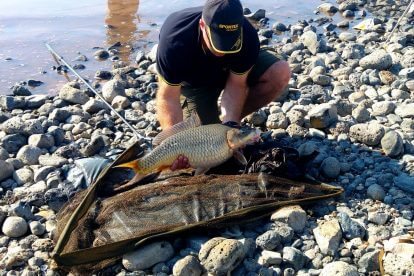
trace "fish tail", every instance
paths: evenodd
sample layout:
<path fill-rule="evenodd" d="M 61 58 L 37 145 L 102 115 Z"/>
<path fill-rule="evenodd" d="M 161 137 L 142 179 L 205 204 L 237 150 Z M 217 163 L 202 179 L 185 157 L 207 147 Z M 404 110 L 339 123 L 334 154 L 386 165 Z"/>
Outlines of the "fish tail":
<path fill-rule="evenodd" d="M 139 162 L 139 160 L 135 160 L 128 162 L 127 162 L 113 167 L 118 168 L 128 168 L 133 169 L 135 173 L 139 173 L 141 170 Z"/>

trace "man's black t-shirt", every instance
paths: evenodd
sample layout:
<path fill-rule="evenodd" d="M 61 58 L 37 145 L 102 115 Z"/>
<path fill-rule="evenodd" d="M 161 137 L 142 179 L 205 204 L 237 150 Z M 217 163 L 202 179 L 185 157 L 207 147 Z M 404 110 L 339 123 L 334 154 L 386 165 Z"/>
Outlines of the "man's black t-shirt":
<path fill-rule="evenodd" d="M 255 63 L 259 50 L 259 42 L 257 33 L 253 26 L 245 19 L 243 27 L 243 42 L 241 51 L 237 53 L 225 55 L 221 57 L 216 57 L 208 50 L 204 50 L 201 43 L 202 35 L 199 25 L 199 21 L 202 13 L 202 7 L 196 7 L 179 11 L 172 14 L 167 18 L 161 29 L 157 54 L 157 70 L 161 77 L 170 85 L 181 85 L 195 87 L 207 86 L 212 87 L 223 87 L 227 78 L 229 70 L 239 75 L 247 72 Z"/>

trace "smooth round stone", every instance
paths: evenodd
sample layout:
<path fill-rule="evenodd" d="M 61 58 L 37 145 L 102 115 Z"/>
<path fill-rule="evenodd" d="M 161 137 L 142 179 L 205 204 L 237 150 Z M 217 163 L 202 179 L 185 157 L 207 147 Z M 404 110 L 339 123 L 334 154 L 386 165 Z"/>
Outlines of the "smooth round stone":
<path fill-rule="evenodd" d="M 184 276 L 191 275 L 198 276 L 202 274 L 203 270 L 197 258 L 193 256 L 189 255 L 180 260 L 176 262 L 173 268 L 173 275 L 176 276 Z"/>
<path fill-rule="evenodd" d="M 340 40 L 349 42 L 350 41 L 355 41 L 357 37 L 356 36 L 355 34 L 348 32 L 342 32 L 341 34 L 340 32 L 339 38 Z"/>
<path fill-rule="evenodd" d="M 13 238 L 21 237 L 22 236 L 27 232 L 28 228 L 27 222 L 22 218 L 20 217 L 14 216 L 10 216 L 12 217 L 7 217 L 3 224 L 2 229 L 3 233 L 7 236 Z"/>
<path fill-rule="evenodd" d="M 15 180 L 17 184 L 22 185 L 24 184 L 33 182 L 34 176 L 32 175 L 34 175 L 32 170 L 28 168 L 22 168 L 18 170 L 16 170 L 13 174 L 13 179 Z"/>
<path fill-rule="evenodd" d="M 333 178 L 333 179 L 338 177 L 340 173 L 340 167 L 341 169 L 340 162 L 334 157 L 327 157 L 322 163 L 320 168 L 323 175 L 329 178 Z"/>
<path fill-rule="evenodd" d="M 381 140 L 381 145 L 386 155 L 392 157 L 396 157 L 400 155 L 404 150 L 404 146 L 402 137 L 395 131 L 388 131 Z"/>
<path fill-rule="evenodd" d="M 320 274 L 320 276 L 334 276 L 332 275 L 339 276 L 359 276 L 359 274 L 357 270 L 354 266 L 349 265 L 349 264 L 342 261 L 336 261 L 326 265 L 323 269 Z"/>
<path fill-rule="evenodd" d="M 27 145 L 25 145 L 19 150 L 16 156 L 19 159 L 25 164 L 29 165 L 33 165 L 38 164 L 38 161 L 39 157 L 42 153 L 41 149 L 40 148 Z"/>
<path fill-rule="evenodd" d="M 46 228 L 43 224 L 38 221 L 34 221 L 30 222 L 29 226 L 32 234 L 37 235 L 35 236 L 40 236 L 44 234 L 46 229 Z"/>
<path fill-rule="evenodd" d="M 371 198 L 375 200 L 383 201 L 385 196 L 385 192 L 383 188 L 380 185 L 376 184 L 372 184 L 374 185 L 370 185 L 367 190 L 367 195 Z"/>

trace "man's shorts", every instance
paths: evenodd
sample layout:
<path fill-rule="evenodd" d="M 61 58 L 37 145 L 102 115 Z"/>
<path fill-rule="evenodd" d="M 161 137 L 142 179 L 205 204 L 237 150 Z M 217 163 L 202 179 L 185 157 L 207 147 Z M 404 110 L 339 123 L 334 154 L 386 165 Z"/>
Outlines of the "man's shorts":
<path fill-rule="evenodd" d="M 184 117 L 188 117 L 192 112 L 197 112 L 203 124 L 220 123 L 219 114 L 220 114 L 217 102 L 220 95 L 224 87 L 199 87 L 195 88 L 183 86 L 181 92 L 182 90 L 181 104 L 183 109 Z M 271 50 L 265 49 L 261 49 L 256 62 L 249 74 L 247 81 L 249 87 L 255 86 L 262 74 L 273 64 L 283 59 L 282 57 Z"/>

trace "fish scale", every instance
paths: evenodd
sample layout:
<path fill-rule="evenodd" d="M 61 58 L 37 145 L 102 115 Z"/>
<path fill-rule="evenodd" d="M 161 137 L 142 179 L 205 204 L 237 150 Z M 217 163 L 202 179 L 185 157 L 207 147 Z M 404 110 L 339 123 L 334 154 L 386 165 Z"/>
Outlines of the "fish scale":
<path fill-rule="evenodd" d="M 233 153 L 227 141 L 227 133 L 231 128 L 227 126 L 219 124 L 215 124 L 211 125 L 207 125 L 185 130 L 165 139 L 163 142 L 150 153 L 139 160 L 140 173 L 147 173 L 163 167 L 169 167 L 179 155 L 183 155 L 187 157 L 192 167 L 201 168 L 206 168 L 213 167 L 220 164 L 231 157 Z"/>

